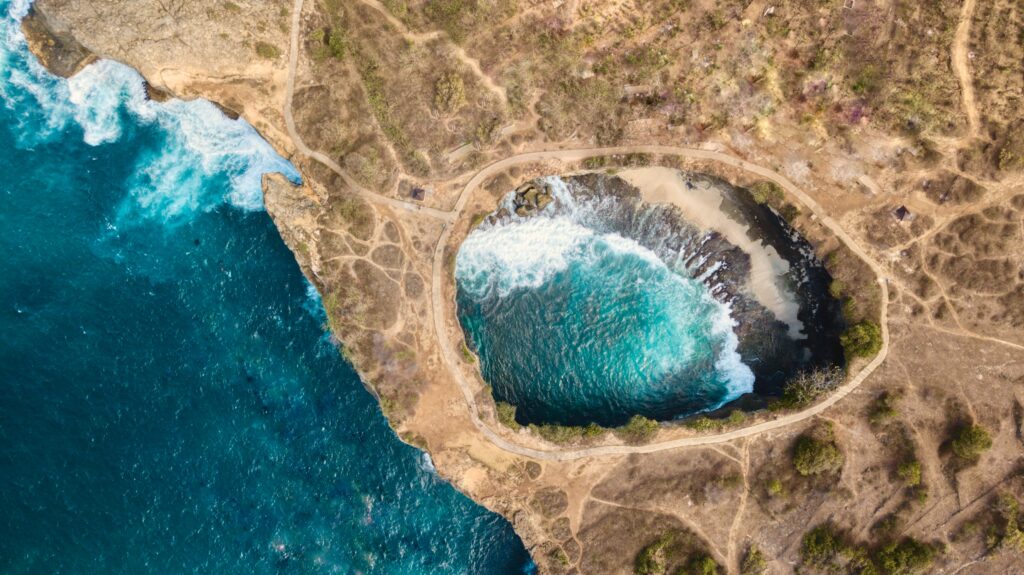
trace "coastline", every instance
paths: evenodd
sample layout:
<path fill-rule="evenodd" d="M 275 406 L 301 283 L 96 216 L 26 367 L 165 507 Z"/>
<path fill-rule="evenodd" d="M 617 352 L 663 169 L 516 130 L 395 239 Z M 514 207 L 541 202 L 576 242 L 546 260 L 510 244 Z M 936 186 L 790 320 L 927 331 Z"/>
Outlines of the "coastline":
<path fill-rule="evenodd" d="M 780 287 L 781 279 L 790 269 L 790 265 L 775 249 L 761 241 L 752 239 L 749 228 L 731 217 L 721 208 L 725 200 L 720 189 L 711 186 L 706 182 L 688 183 L 679 170 L 663 167 L 646 167 L 621 170 L 617 174 L 640 190 L 643 201 L 652 204 L 664 203 L 674 205 L 682 210 L 687 220 L 702 229 L 718 232 L 731 244 L 750 256 L 750 268 L 747 285 L 757 300 L 788 326 L 790 338 L 800 339 L 804 326 L 798 316 L 799 305 L 792 293 L 788 293 Z"/>

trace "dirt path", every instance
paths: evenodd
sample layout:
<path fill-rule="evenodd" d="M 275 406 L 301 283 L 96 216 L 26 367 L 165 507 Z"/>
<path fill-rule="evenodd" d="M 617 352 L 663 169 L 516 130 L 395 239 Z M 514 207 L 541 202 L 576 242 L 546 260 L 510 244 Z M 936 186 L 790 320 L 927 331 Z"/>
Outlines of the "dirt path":
<path fill-rule="evenodd" d="M 443 361 L 462 392 L 473 424 L 487 440 L 504 451 L 541 460 L 562 461 L 591 457 L 659 452 L 673 449 L 723 443 L 785 427 L 818 415 L 845 397 L 863 383 L 885 359 L 889 350 L 888 310 L 889 296 L 887 280 L 882 270 L 819 204 L 785 177 L 769 169 L 718 151 L 670 146 L 653 145 L 537 151 L 511 156 L 490 164 L 476 173 L 464 187 L 451 211 L 440 210 L 384 196 L 362 187 L 331 158 L 308 147 L 297 132 L 292 112 L 292 105 L 299 51 L 299 37 L 304 0 L 294 0 L 290 36 L 290 44 L 284 115 L 287 130 L 299 153 L 323 164 L 339 175 L 354 192 L 372 202 L 383 203 L 395 208 L 417 212 L 444 221 L 433 259 L 431 307 L 435 331 Z M 460 359 L 445 331 L 445 320 L 451 308 L 446 306 L 443 295 L 444 253 L 453 223 L 461 214 L 472 193 L 490 176 L 516 165 L 549 160 L 572 162 L 591 157 L 632 153 L 674 155 L 685 158 L 712 161 L 743 170 L 776 183 L 806 207 L 853 252 L 870 266 L 878 281 L 882 300 L 880 320 L 883 340 L 881 351 L 853 377 L 824 400 L 804 410 L 754 425 L 713 435 L 680 438 L 642 445 L 608 445 L 574 449 L 539 450 L 513 443 L 492 430 L 480 417 L 472 386 L 461 368 Z M 373 0 L 361 0 L 372 5 Z"/>
<path fill-rule="evenodd" d="M 372 8 L 378 12 L 408 41 L 412 43 L 422 43 L 445 38 L 445 33 L 441 31 L 435 31 L 420 33 L 412 32 L 385 7 L 377 0 L 360 0 L 363 4 Z M 449 41 L 449 45 L 458 60 L 471 69 L 484 86 L 498 97 L 503 105 L 507 104 L 507 90 L 483 71 L 478 60 L 469 56 L 461 46 Z"/>
<path fill-rule="evenodd" d="M 445 225 L 435 249 L 432 273 L 432 312 L 435 330 L 443 361 L 458 384 L 468 406 L 473 423 L 486 438 L 503 450 L 537 459 L 561 461 L 592 457 L 654 452 L 726 442 L 782 428 L 818 415 L 848 395 L 864 382 L 885 359 L 889 350 L 888 307 L 889 300 L 888 283 L 883 271 L 819 204 L 785 177 L 771 170 L 727 154 L 715 151 L 669 146 L 651 145 L 542 151 L 519 154 L 493 163 L 479 171 L 465 186 L 453 208 L 453 214 L 458 218 L 473 192 L 491 176 L 516 165 L 551 160 L 571 162 L 597 156 L 637 153 L 672 155 L 693 159 L 713 161 L 743 170 L 774 182 L 802 203 L 809 210 L 852 251 L 869 265 L 876 276 L 881 292 L 881 326 L 883 342 L 880 352 L 854 376 L 824 400 L 802 411 L 788 414 L 773 420 L 722 433 L 696 437 L 686 437 L 636 446 L 624 445 L 607 445 L 584 448 L 562 448 L 543 450 L 526 447 L 508 441 L 490 428 L 480 419 L 472 385 L 461 368 L 461 361 L 445 331 L 445 320 L 454 306 L 454 301 L 445 302 L 443 296 L 444 250 L 451 232 L 450 220 Z"/>
<path fill-rule="evenodd" d="M 332 159 L 324 154 L 308 147 L 298 133 L 295 124 L 292 111 L 292 105 L 295 88 L 295 82 L 299 51 L 299 32 L 301 28 L 301 17 L 304 0 L 294 0 L 291 25 L 289 57 L 284 110 L 284 117 L 287 131 L 299 153 L 322 164 L 338 174 L 353 191 L 365 199 L 378 203 L 383 203 L 397 209 L 417 212 L 438 219 L 449 221 L 453 220 L 454 214 L 433 208 L 385 196 L 364 188 L 354 178 Z"/>
<path fill-rule="evenodd" d="M 965 0 L 956 30 L 952 47 L 952 64 L 960 85 L 964 110 L 967 115 L 971 136 L 978 135 L 980 131 L 980 116 L 976 105 L 968 55 L 969 51 L 970 27 L 974 12 L 976 0 Z"/>

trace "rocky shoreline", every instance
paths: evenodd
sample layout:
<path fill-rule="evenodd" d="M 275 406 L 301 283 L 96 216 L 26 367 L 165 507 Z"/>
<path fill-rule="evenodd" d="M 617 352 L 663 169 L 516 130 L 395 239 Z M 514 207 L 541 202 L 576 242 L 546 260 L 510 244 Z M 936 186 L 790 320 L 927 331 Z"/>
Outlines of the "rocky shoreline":
<path fill-rule="evenodd" d="M 798 301 L 806 338 L 797 340 L 790 337 L 788 326 L 757 300 L 748 287 L 748 278 L 751 271 L 751 256 L 716 231 L 699 229 L 674 205 L 644 203 L 639 190 L 618 175 L 590 172 L 562 177 L 575 196 L 598 208 L 588 223 L 596 229 L 611 231 L 632 239 L 656 253 L 670 268 L 702 282 L 716 300 L 730 307 L 739 343 L 738 351 L 755 376 L 755 390 L 719 410 L 763 408 L 771 398 L 779 396 L 786 381 L 800 371 L 843 364 L 843 357 L 838 338 L 844 324 L 839 303 L 828 294 L 829 276 L 808 242 L 771 209 L 754 201 L 749 193 L 722 180 L 705 174 L 686 174 L 688 185 L 711 185 L 723 190 L 723 209 L 732 218 L 747 226 L 749 234 L 775 249 L 791 266 L 785 282 Z M 504 207 L 489 216 L 491 222 L 509 217 L 513 211 L 517 217 L 533 217 L 554 203 L 553 209 L 560 209 L 549 185 L 542 180 L 533 180 L 518 186 L 511 199 L 512 209 Z"/>

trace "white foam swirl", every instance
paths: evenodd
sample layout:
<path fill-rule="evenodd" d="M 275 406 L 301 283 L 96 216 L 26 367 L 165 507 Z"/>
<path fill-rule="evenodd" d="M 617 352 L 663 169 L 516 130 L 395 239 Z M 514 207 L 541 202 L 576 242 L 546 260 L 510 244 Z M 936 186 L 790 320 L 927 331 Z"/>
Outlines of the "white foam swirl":
<path fill-rule="evenodd" d="M 140 152 L 131 194 L 134 204 L 122 206 L 120 217 L 139 215 L 173 221 L 192 211 L 209 210 L 225 202 L 245 210 L 262 210 L 262 174 L 278 171 L 296 183 L 300 175 L 289 162 L 277 154 L 247 122 L 227 118 L 215 105 L 203 100 L 157 103 L 147 99 L 142 77 L 132 69 L 114 61 L 104 60 L 92 63 L 67 81 L 49 74 L 29 52 L 18 22 L 28 13 L 30 1 L 13 0 L 0 22 L 0 72 L 18 89 L 0 93 L 0 98 L 9 109 L 30 109 L 32 114 L 41 115 L 47 130 L 18 130 L 26 135 L 20 144 L 26 147 L 48 141 L 70 127 L 79 126 L 88 145 L 99 146 L 119 141 L 123 134 L 125 113 L 135 124 L 159 127 L 166 135 L 160 150 Z M 229 186 L 220 193 L 210 191 L 208 181 L 218 175 L 226 176 Z M 34 101 L 26 102 L 24 94 L 29 94 Z"/>

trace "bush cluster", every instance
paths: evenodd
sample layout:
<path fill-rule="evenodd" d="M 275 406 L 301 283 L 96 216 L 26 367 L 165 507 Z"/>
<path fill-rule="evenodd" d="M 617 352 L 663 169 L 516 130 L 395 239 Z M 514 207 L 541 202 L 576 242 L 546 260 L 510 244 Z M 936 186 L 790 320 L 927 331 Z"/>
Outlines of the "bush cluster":
<path fill-rule="evenodd" d="M 908 537 L 886 542 L 875 546 L 858 545 L 850 542 L 830 524 L 821 524 L 805 534 L 801 543 L 801 558 L 804 563 L 824 571 L 832 572 L 839 571 L 843 563 L 852 572 L 864 574 L 897 575 L 914 575 L 927 572 L 938 552 L 937 547 Z"/>
<path fill-rule="evenodd" d="M 793 464 L 797 472 L 803 476 L 808 476 L 836 472 L 842 468 L 844 461 L 844 456 L 835 442 L 831 427 L 816 433 L 800 435 L 795 444 L 793 454 Z"/>
<path fill-rule="evenodd" d="M 951 443 L 951 447 L 954 454 L 961 459 L 968 461 L 975 461 L 980 457 L 983 452 L 992 447 L 992 440 L 986 429 L 978 425 L 973 424 L 959 429 Z"/>
<path fill-rule="evenodd" d="M 882 335 L 880 326 L 872 321 L 866 320 L 850 326 L 840 337 L 840 342 L 848 358 L 861 357 L 872 357 L 880 351 L 882 346 Z"/>

